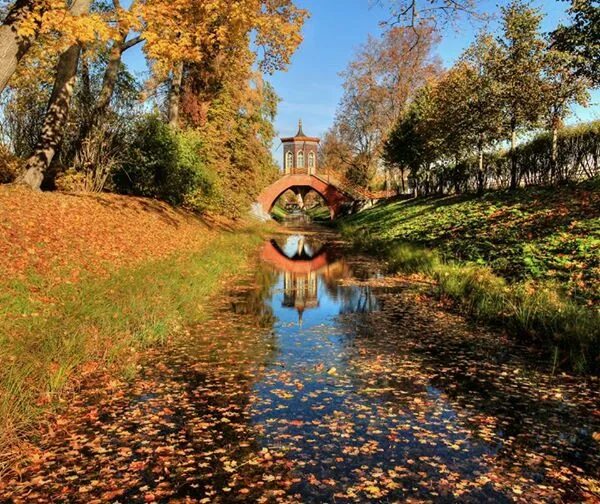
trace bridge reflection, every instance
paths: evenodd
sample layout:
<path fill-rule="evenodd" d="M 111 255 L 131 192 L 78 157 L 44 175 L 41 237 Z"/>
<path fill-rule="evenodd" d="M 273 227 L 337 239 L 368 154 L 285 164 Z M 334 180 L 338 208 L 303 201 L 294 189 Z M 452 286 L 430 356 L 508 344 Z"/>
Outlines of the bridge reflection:
<path fill-rule="evenodd" d="M 319 308 L 319 288 L 321 284 L 336 297 L 337 280 L 349 275 L 350 271 L 348 266 L 341 258 L 339 253 L 331 245 L 303 236 L 296 235 L 289 237 L 282 246 L 275 240 L 267 241 L 262 250 L 261 257 L 264 262 L 269 264 L 281 273 L 283 294 L 282 307 L 294 309 L 298 312 L 298 322 L 302 325 L 302 318 L 305 310 Z"/>

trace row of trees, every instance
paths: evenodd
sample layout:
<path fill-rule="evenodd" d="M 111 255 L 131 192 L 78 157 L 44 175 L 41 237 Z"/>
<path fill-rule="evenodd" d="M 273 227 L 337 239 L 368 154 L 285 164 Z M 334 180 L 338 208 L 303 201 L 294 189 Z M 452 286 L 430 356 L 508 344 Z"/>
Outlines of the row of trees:
<path fill-rule="evenodd" d="M 284 69 L 301 40 L 300 30 L 307 13 L 288 0 L 155 0 L 151 1 L 135 0 L 123 4 L 118 0 L 18 0 L 9 4 L 0 31 L 0 91 L 2 95 L 2 138 L 5 150 L 24 160 L 18 168 L 17 180 L 34 188 L 68 186 L 92 190 L 110 188 L 123 192 L 160 197 L 197 208 L 209 206 L 230 213 L 239 213 L 246 202 L 276 170 L 270 154 L 277 97 L 261 75 Z M 140 81 L 123 63 L 123 56 L 139 46 L 149 70 Z"/>
<path fill-rule="evenodd" d="M 435 32 L 430 24 L 391 29 L 378 44 L 372 45 L 377 65 L 368 68 L 363 64 L 368 51 L 362 50 L 349 68 L 363 67 L 361 90 L 356 85 L 355 73 L 346 72 L 346 92 L 340 105 L 334 126 L 325 138 L 322 163 L 341 169 L 348 179 L 365 187 L 377 185 L 381 179 L 397 181 L 398 190 L 407 191 L 406 180 L 408 173 L 414 186 L 423 192 L 473 189 L 482 190 L 488 186 L 508 186 L 513 188 L 524 182 L 560 183 L 569 178 L 587 176 L 598 171 L 578 169 L 564 165 L 570 156 L 561 154 L 563 122 L 574 104 L 586 105 L 589 99 L 588 88 L 598 85 L 600 7 L 588 0 L 573 2 L 571 9 L 573 24 L 544 37 L 540 31 L 541 13 L 522 1 L 516 0 L 502 9 L 501 31 L 498 35 L 482 32 L 451 69 L 443 72 L 431 57 L 435 44 Z M 541 160 L 533 165 L 545 167 L 535 175 L 519 153 L 528 149 L 518 147 L 520 138 L 528 137 L 542 130 L 550 131 L 535 142 Z M 385 76 L 389 70 L 398 71 L 398 79 L 406 81 L 406 65 L 413 65 L 419 78 L 411 80 L 401 89 L 395 88 Z M 591 146 L 585 156 L 598 157 L 591 141 L 583 140 L 578 144 Z M 392 106 L 385 93 L 393 93 L 400 103 L 399 107 Z M 403 2 L 405 16 L 411 13 L 406 7 L 416 8 L 418 2 Z M 597 126 L 591 126 L 583 133 L 585 138 L 597 131 Z M 474 6 L 469 2 L 459 3 L 465 12 Z M 448 6 L 444 0 L 430 4 L 439 8 Z M 508 145 L 508 154 L 501 155 L 499 150 Z M 359 107 L 361 114 L 347 113 Z M 391 53 L 394 58 L 388 62 L 385 56 Z M 361 101 L 369 103 L 369 107 L 360 106 Z M 407 39 L 405 47 L 397 43 Z"/>

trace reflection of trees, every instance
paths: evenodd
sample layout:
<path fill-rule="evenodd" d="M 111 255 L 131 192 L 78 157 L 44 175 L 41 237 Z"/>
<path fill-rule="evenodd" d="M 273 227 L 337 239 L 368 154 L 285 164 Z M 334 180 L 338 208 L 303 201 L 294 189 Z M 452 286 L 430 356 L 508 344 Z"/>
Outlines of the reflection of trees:
<path fill-rule="evenodd" d="M 266 301 L 271 298 L 273 289 L 277 281 L 277 273 L 270 269 L 259 266 L 253 279 L 253 288 L 246 290 L 243 294 L 232 299 L 231 304 L 231 311 L 236 314 L 250 315 L 254 317 L 258 327 L 271 327 L 275 321 L 275 317 L 272 309 Z"/>

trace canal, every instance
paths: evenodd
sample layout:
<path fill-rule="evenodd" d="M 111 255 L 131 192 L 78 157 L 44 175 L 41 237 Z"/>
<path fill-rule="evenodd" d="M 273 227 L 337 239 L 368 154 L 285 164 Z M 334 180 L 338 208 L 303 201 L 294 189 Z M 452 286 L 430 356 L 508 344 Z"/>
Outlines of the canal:
<path fill-rule="evenodd" d="M 229 293 L 216 299 L 212 317 L 188 329 L 176 343 L 147 352 L 146 363 L 132 382 L 106 390 L 89 385 L 69 407 L 67 420 L 43 442 L 43 454 L 1 490 L 5 501 L 33 502 L 597 502 L 600 497 L 600 394 L 597 381 L 555 373 L 529 349 L 517 345 L 498 331 L 474 327 L 430 294 L 433 286 L 420 277 L 385 277 L 381 264 L 353 253 L 334 234 L 315 229 L 290 231 L 264 243 L 253 271 L 240 273 Z"/>

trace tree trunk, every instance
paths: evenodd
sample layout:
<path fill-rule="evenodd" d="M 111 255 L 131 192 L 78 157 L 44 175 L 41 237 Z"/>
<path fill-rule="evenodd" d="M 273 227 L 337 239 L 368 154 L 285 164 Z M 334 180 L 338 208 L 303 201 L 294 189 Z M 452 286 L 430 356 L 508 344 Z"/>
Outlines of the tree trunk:
<path fill-rule="evenodd" d="M 406 191 L 405 186 L 405 169 L 402 167 L 400 170 L 402 195 L 403 193 L 404 195 Z"/>
<path fill-rule="evenodd" d="M 518 171 L 516 155 L 516 143 L 517 139 L 516 130 L 516 123 L 513 119 L 511 122 L 511 143 L 510 152 L 511 164 L 510 185 L 510 189 L 515 190 L 518 185 Z"/>
<path fill-rule="evenodd" d="M 110 103 L 113 97 L 121 63 L 122 55 L 125 51 L 144 40 L 140 37 L 136 37 L 130 41 L 126 41 L 128 34 L 124 34 L 120 40 L 114 42 L 111 47 L 109 54 L 108 62 L 104 73 L 101 90 L 96 103 L 93 108 L 89 116 L 85 120 L 81 127 L 75 148 L 76 153 L 80 151 L 84 143 L 96 126 L 101 123 L 106 116 Z"/>
<path fill-rule="evenodd" d="M 484 189 L 484 164 L 483 149 L 479 145 L 478 162 L 478 186 L 477 190 L 478 194 L 482 194 Z"/>
<path fill-rule="evenodd" d="M 46 2 L 41 2 L 33 0 L 17 0 L 8 13 L 0 28 L 0 93 L 4 90 L 9 80 L 15 71 L 19 62 L 26 54 L 37 37 L 41 16 L 47 7 Z M 35 24 L 35 29 L 33 33 L 28 33 L 24 35 L 18 35 L 19 24 L 35 15 L 39 15 L 39 19 Z"/>
<path fill-rule="evenodd" d="M 39 190 L 52 161 L 62 141 L 64 131 L 68 118 L 69 111 L 81 49 L 80 44 L 74 44 L 61 55 L 58 61 L 54 85 L 48 105 L 40 138 L 32 155 L 28 160 L 25 171 L 17 182 L 28 185 L 34 189 Z M 75 0 L 71 9 L 72 15 L 81 15 L 88 12 L 92 0 Z"/>
<path fill-rule="evenodd" d="M 171 127 L 176 128 L 179 126 L 179 113 L 181 92 L 183 76 L 183 63 L 178 63 L 176 67 L 174 68 L 169 95 L 168 108 L 168 122 Z"/>
<path fill-rule="evenodd" d="M 552 121 L 552 134 L 551 157 L 551 170 L 553 179 L 555 184 L 560 184 L 562 181 L 562 175 L 558 165 L 558 141 L 559 119 L 555 116 Z"/>

